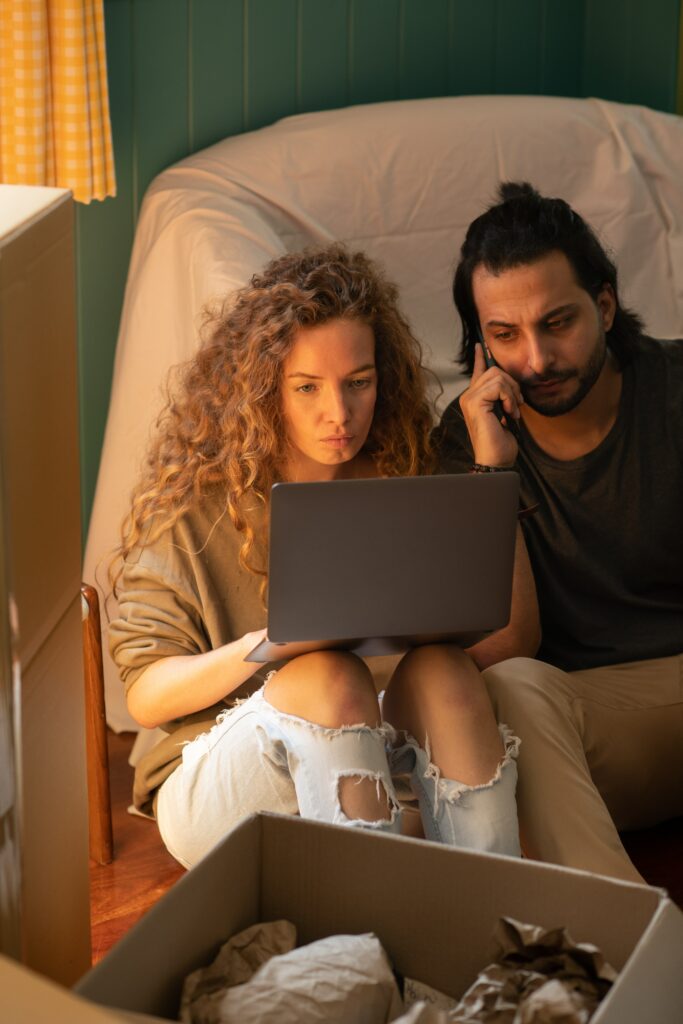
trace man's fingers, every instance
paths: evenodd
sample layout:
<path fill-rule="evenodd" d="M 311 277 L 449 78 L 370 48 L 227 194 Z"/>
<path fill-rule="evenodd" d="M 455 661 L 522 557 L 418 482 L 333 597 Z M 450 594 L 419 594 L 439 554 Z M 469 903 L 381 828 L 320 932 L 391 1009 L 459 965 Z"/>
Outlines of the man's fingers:
<path fill-rule="evenodd" d="M 473 370 L 469 387 L 476 385 L 486 374 L 488 379 L 482 381 L 482 385 L 487 385 L 495 381 L 500 393 L 496 397 L 504 401 L 509 389 L 518 405 L 524 404 L 524 400 L 518 383 L 497 365 L 488 366 L 484 354 L 483 345 L 479 342 L 475 344 Z"/>
<path fill-rule="evenodd" d="M 520 415 L 520 406 L 524 401 L 519 387 L 516 382 L 512 381 L 506 377 L 503 388 L 501 387 L 499 396 L 505 411 L 518 419 Z"/>
<path fill-rule="evenodd" d="M 475 344 L 473 371 L 471 378 L 471 384 L 475 383 L 482 375 L 486 370 L 486 364 L 481 343 Z"/>
<path fill-rule="evenodd" d="M 519 387 L 515 381 L 507 375 L 496 368 L 492 368 L 479 380 L 476 390 L 470 390 L 469 400 L 476 402 L 477 398 L 485 401 L 488 406 L 497 401 L 501 401 L 506 411 L 516 416 L 518 415 L 518 407 L 524 402 Z"/>

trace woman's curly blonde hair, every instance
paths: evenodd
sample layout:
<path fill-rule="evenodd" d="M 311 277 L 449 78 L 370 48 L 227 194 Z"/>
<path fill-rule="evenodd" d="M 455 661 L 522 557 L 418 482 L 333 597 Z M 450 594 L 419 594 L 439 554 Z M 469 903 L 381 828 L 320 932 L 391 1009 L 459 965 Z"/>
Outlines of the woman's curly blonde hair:
<path fill-rule="evenodd" d="M 124 560 L 137 545 L 154 543 L 197 499 L 220 488 L 222 503 L 235 528 L 244 535 L 239 560 L 246 569 L 263 577 L 262 597 L 267 577 L 265 566 L 253 564 L 255 549 L 265 552 L 270 488 L 281 476 L 287 441 L 281 407 L 281 369 L 299 328 L 321 324 L 336 318 L 358 319 L 373 327 L 376 347 L 377 396 L 372 424 L 364 450 L 372 456 L 380 476 L 419 475 L 433 470 L 430 440 L 432 417 L 426 393 L 428 371 L 423 367 L 421 347 L 397 306 L 398 291 L 363 253 L 349 253 L 341 244 L 278 257 L 219 308 L 207 312 L 202 332 L 204 342 L 193 359 L 177 370 L 179 377 L 157 422 L 157 431 L 148 453 L 141 480 L 133 491 L 131 509 L 122 526 L 122 541 L 110 570 L 114 593 Z"/>

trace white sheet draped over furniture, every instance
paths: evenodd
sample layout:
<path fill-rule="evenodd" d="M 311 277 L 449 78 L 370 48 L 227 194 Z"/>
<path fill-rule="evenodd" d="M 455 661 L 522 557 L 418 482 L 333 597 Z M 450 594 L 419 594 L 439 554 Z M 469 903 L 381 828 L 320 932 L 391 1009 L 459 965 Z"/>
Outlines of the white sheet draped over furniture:
<path fill-rule="evenodd" d="M 338 239 L 379 259 L 401 290 L 402 304 L 444 388 L 440 408 L 463 386 L 454 363 L 460 336 L 450 294 L 452 274 L 467 226 L 494 198 L 499 180 L 529 180 L 545 194 L 565 197 L 598 231 L 618 262 L 623 300 L 643 315 L 648 331 L 658 337 L 683 337 L 683 120 L 675 116 L 611 102 L 540 97 L 484 96 L 393 102 L 290 117 L 259 131 L 229 138 L 178 163 L 155 178 L 145 197 L 137 228 L 116 355 L 110 408 L 85 558 L 84 578 L 104 588 L 107 554 L 115 545 L 151 427 L 162 404 L 162 390 L 169 366 L 189 358 L 196 349 L 202 306 L 244 284 L 266 261 L 283 252 Z M 106 656 L 108 718 L 114 729 L 138 728 L 127 713 L 116 669 Z"/>

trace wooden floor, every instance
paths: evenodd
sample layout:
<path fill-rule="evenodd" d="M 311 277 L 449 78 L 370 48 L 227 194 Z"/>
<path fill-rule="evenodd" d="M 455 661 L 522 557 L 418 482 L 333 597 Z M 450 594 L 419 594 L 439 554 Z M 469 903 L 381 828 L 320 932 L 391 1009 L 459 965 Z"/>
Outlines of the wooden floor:
<path fill-rule="evenodd" d="M 135 733 L 115 734 L 109 730 L 108 735 L 114 845 L 114 861 L 104 866 L 90 862 L 91 936 L 93 964 L 98 962 L 105 954 L 173 884 L 184 873 L 184 869 L 169 855 L 161 841 L 156 824 L 152 821 L 128 814 L 127 809 L 131 801 L 133 771 L 127 763 Z"/>
<path fill-rule="evenodd" d="M 112 795 L 115 857 L 111 865 L 102 866 L 91 863 L 91 907 L 93 964 L 101 959 L 109 949 L 173 884 L 185 871 L 163 848 L 155 823 L 126 813 L 132 788 L 132 770 L 127 763 L 134 736 L 131 732 L 117 735 L 110 732 L 108 736 Z M 650 884 L 666 888 L 673 900 L 683 909 L 683 817 L 652 829 L 629 833 L 622 837 L 629 853 L 639 870 Z"/>
<path fill-rule="evenodd" d="M 656 827 L 622 834 L 621 838 L 628 853 L 639 871 L 650 885 L 666 889 L 672 900 L 683 910 L 683 816 L 664 823 Z"/>

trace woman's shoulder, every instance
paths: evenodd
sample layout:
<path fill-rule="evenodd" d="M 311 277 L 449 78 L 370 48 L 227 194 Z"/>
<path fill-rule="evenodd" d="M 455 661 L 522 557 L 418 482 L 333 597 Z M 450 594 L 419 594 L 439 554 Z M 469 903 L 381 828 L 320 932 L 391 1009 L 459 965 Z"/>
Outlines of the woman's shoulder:
<path fill-rule="evenodd" d="M 244 535 L 235 525 L 229 510 L 225 490 L 215 489 L 194 498 L 178 515 L 170 517 L 166 523 L 158 516 L 153 516 L 143 527 L 139 540 L 125 558 L 126 565 L 135 565 L 159 576 L 181 579 L 196 575 L 199 566 L 217 568 L 217 562 L 225 571 L 235 564 Z"/>

